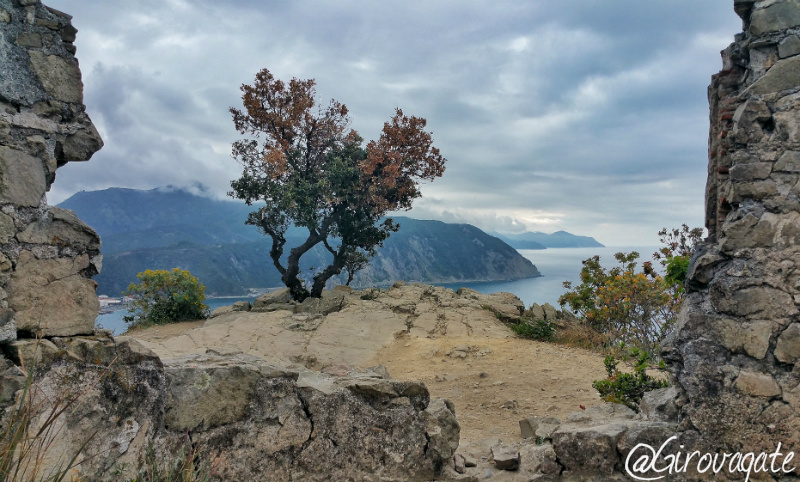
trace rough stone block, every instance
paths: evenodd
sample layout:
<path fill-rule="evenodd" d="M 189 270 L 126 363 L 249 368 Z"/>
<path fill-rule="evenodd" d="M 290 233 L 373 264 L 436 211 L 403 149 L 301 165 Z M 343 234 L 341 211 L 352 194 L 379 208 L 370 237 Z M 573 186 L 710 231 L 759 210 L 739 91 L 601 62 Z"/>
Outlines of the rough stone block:
<path fill-rule="evenodd" d="M 81 74 L 76 61 L 53 55 L 48 55 L 39 51 L 29 51 L 31 66 L 38 77 L 46 92 L 55 99 L 60 101 L 79 104 L 83 103 L 83 85 L 81 79 Z"/>
<path fill-rule="evenodd" d="M 284 288 L 273 292 L 263 294 L 254 300 L 252 307 L 252 311 L 272 311 L 273 305 L 281 306 L 281 309 L 292 309 L 292 305 L 287 305 L 291 302 L 291 296 L 288 288 Z"/>
<path fill-rule="evenodd" d="M 425 411 L 428 416 L 426 428 L 429 437 L 428 448 L 436 456 L 444 460 L 452 458 L 458 448 L 460 435 L 460 426 L 457 421 L 453 405 L 450 401 L 443 399 L 435 399 L 430 401 Z"/>
<path fill-rule="evenodd" d="M 759 397 L 774 397 L 781 395 L 781 390 L 775 380 L 770 376 L 765 374 L 748 371 L 741 371 L 734 384 L 737 390 L 748 395 Z"/>
<path fill-rule="evenodd" d="M 800 172 L 800 151 L 785 151 L 781 156 L 776 163 L 774 167 L 774 171 L 785 172 Z"/>
<path fill-rule="evenodd" d="M 766 162 L 757 163 L 739 164 L 730 168 L 729 175 L 732 180 L 737 181 L 743 181 L 762 180 L 768 178 L 772 170 L 772 163 Z"/>
<path fill-rule="evenodd" d="M 175 366 L 167 366 L 166 375 L 169 382 L 169 391 L 170 397 L 166 408 L 165 422 L 170 429 L 193 431 L 197 429 L 203 430 L 235 422 L 243 418 L 254 394 L 256 382 L 261 376 L 257 368 L 237 366 L 229 367 L 210 367 L 201 370 L 193 367 Z M 302 408 L 296 400 L 298 408 L 302 412 Z"/>
<path fill-rule="evenodd" d="M 520 454 L 518 450 L 503 444 L 497 446 L 493 446 L 491 449 L 492 458 L 496 467 L 501 470 L 506 470 L 510 471 L 518 469 L 520 464 Z"/>
<path fill-rule="evenodd" d="M 17 330 L 14 318 L 14 311 L 11 309 L 5 308 L 0 310 L 0 343 L 6 343 L 15 341 L 17 338 Z"/>
<path fill-rule="evenodd" d="M 786 38 L 779 43 L 778 49 L 779 57 L 782 58 L 790 57 L 795 55 L 800 54 L 800 39 L 797 35 L 793 35 Z"/>
<path fill-rule="evenodd" d="M 519 421 L 522 438 L 550 439 L 553 432 L 559 427 L 561 423 L 559 419 L 552 417 L 544 417 L 534 416 Z"/>
<path fill-rule="evenodd" d="M 34 33 L 19 33 L 17 40 L 17 44 L 26 47 L 39 48 L 43 47 L 41 35 Z"/>
<path fill-rule="evenodd" d="M 0 212 L 0 244 L 4 244 L 14 237 L 16 233 L 16 229 L 14 221 L 11 217 L 7 215 Z"/>
<path fill-rule="evenodd" d="M 800 360 L 800 324 L 796 323 L 791 323 L 781 334 L 778 338 L 774 353 L 775 358 L 782 362 L 792 364 Z"/>
<path fill-rule="evenodd" d="M 39 365 L 50 362 L 56 358 L 61 350 L 50 340 L 42 338 L 43 339 L 21 339 L 12 343 L 12 349 L 16 352 L 15 355 L 20 363 L 29 366 Z"/>
<path fill-rule="evenodd" d="M 615 423 L 611 424 L 588 427 L 578 424 L 562 425 L 553 435 L 553 447 L 558 458 L 566 471 L 582 474 L 611 474 L 618 462 L 617 444 L 628 428 L 626 424 Z"/>
<path fill-rule="evenodd" d="M 640 405 L 640 411 L 645 418 L 650 421 L 661 422 L 677 422 L 678 416 L 678 409 L 675 402 L 679 393 L 674 385 L 669 387 L 648 391 L 643 396 Z"/>
<path fill-rule="evenodd" d="M 737 14 L 744 20 L 748 20 L 753 7 L 757 0 L 734 0 L 734 9 Z"/>
<path fill-rule="evenodd" d="M 93 124 L 86 117 L 80 128 L 69 134 L 58 137 L 55 154 L 60 164 L 68 162 L 77 162 L 86 161 L 90 159 L 92 155 L 103 147 L 102 139 Z"/>
<path fill-rule="evenodd" d="M 50 244 L 58 246 L 68 246 L 82 250 L 98 250 L 100 246 L 100 239 L 94 230 L 76 216 L 74 212 L 56 207 L 49 207 L 49 216 L 44 217 L 35 223 L 29 224 L 25 230 L 17 235 L 18 241 L 22 243 L 41 244 Z"/>
<path fill-rule="evenodd" d="M 768 180 L 747 182 L 741 182 L 733 183 L 730 190 L 729 199 L 730 202 L 740 203 L 751 200 L 759 201 L 780 194 L 776 184 L 773 180 L 769 179 Z"/>
<path fill-rule="evenodd" d="M 768 351 L 773 322 L 769 321 L 760 321 L 746 322 L 738 319 L 720 318 L 716 323 L 717 332 L 719 335 L 722 345 L 734 352 L 744 352 L 756 359 L 763 359 Z"/>
<path fill-rule="evenodd" d="M 38 207 L 47 189 L 46 177 L 42 161 L 21 151 L 4 146 L 0 146 L 0 202 L 11 203 L 19 206 Z"/>
<path fill-rule="evenodd" d="M 753 93 L 759 95 L 791 89 L 800 85 L 800 57 L 792 57 L 790 58 L 782 59 L 769 69 L 766 74 L 757 80 L 749 89 Z M 800 16 L 800 8 L 796 11 Z"/>
<path fill-rule="evenodd" d="M 557 317 L 557 311 L 551 304 L 547 303 L 545 303 L 542 307 L 543 310 L 545 314 L 545 319 L 551 321 L 555 321 Z"/>
<path fill-rule="evenodd" d="M 780 0 L 764 8 L 757 9 L 753 11 L 750 17 L 750 32 L 757 36 L 793 27 L 800 25 L 800 1 L 796 0 Z"/>
<path fill-rule="evenodd" d="M 710 296 L 712 304 L 717 311 L 736 316 L 758 315 L 758 319 L 777 319 L 788 318 L 797 314 L 797 309 L 791 296 L 786 292 L 766 286 L 759 286 L 740 289 L 727 289 L 723 287 L 711 289 Z"/>
<path fill-rule="evenodd" d="M 91 264 L 88 255 L 82 255 L 76 258 L 38 259 L 29 251 L 22 251 L 7 287 L 9 307 L 15 310 L 18 329 L 28 332 L 41 332 L 46 336 L 69 336 L 93 333 L 95 320 L 99 311 L 99 304 L 96 294 L 96 283 L 80 274 Z"/>

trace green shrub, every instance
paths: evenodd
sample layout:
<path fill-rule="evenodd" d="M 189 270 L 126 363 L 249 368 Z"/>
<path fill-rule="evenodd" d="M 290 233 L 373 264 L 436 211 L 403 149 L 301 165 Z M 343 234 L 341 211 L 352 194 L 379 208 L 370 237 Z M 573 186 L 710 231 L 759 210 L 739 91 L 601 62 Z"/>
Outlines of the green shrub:
<path fill-rule="evenodd" d="M 523 318 L 519 323 L 511 324 L 510 327 L 515 333 L 521 337 L 531 339 L 545 341 L 550 341 L 553 339 L 556 332 L 556 326 L 554 321 L 550 320 L 531 320 Z"/>
<path fill-rule="evenodd" d="M 604 363 L 609 378 L 593 382 L 593 386 L 604 401 L 623 404 L 637 412 L 639 411 L 639 404 L 644 394 L 649 391 L 669 386 L 667 381 L 653 378 L 646 373 L 646 369 L 650 366 L 650 356 L 647 352 L 632 348 L 630 354 L 634 362 L 634 373 L 625 373 L 618 371 L 616 358 L 611 355 L 605 356 Z M 663 360 L 659 365 L 659 369 L 664 369 Z"/>
<path fill-rule="evenodd" d="M 187 271 L 176 268 L 170 271 L 166 270 L 147 270 L 136 276 L 141 281 L 137 284 L 131 284 L 123 294 L 134 298 L 129 307 L 130 316 L 124 317 L 125 321 L 136 325 L 143 326 L 201 319 L 207 318 L 209 309 L 204 303 L 205 299 L 205 286 Z"/>
<path fill-rule="evenodd" d="M 668 284 L 655 271 L 649 262 L 644 262 L 641 271 L 637 271 L 639 253 L 615 253 L 616 260 L 621 264 L 608 270 L 601 265 L 599 256 L 595 256 L 584 261 L 580 276 L 581 284 L 574 287 L 569 281 L 563 284 L 569 291 L 558 299 L 562 307 L 566 305 L 592 328 L 598 332 L 610 335 L 610 341 L 620 341 L 654 353 L 661 341 L 671 330 L 677 318 L 682 298 L 677 291 L 677 286 Z"/>

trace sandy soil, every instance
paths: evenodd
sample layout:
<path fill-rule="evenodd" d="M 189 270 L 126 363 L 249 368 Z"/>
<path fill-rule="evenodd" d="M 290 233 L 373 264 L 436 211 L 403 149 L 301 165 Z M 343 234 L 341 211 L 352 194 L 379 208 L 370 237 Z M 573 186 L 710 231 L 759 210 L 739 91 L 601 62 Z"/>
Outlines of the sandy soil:
<path fill-rule="evenodd" d="M 504 442 L 520 439 L 519 420 L 531 415 L 563 417 L 584 407 L 602 403 L 591 383 L 605 377 L 602 355 L 590 351 L 516 338 L 477 338 L 470 336 L 444 336 L 431 338 L 407 335 L 398 338 L 378 351 L 364 366 L 383 364 L 394 378 L 401 380 L 419 380 L 425 382 L 433 397 L 447 398 L 454 402 L 461 429 L 462 445 L 489 438 L 501 438 Z M 127 333 L 142 341 L 158 343 L 202 327 L 203 320 L 152 327 Z"/>
<path fill-rule="evenodd" d="M 421 380 L 427 385 L 433 397 L 442 397 L 453 401 L 461 428 L 461 441 L 465 444 L 488 438 L 499 438 L 506 442 L 520 439 L 519 420 L 532 415 L 557 417 L 562 419 L 568 414 L 602 402 L 597 393 L 591 386 L 593 380 L 604 378 L 603 357 L 597 353 L 558 345 L 515 338 L 492 340 L 481 340 L 477 345 L 471 337 L 437 339 L 417 338 L 400 338 L 394 343 L 378 352 L 371 362 L 385 365 L 393 377 L 402 380 Z M 454 349 L 460 345 L 471 347 L 464 358 Z"/>

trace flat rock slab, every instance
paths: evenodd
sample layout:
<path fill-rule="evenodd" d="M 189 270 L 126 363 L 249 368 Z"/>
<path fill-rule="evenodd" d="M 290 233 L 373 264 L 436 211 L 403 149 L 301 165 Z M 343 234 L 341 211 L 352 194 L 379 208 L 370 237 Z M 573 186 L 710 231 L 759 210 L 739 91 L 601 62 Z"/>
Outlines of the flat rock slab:
<path fill-rule="evenodd" d="M 513 336 L 495 313 L 519 313 L 520 300 L 509 294 L 480 295 L 473 292 L 460 296 L 451 290 L 425 285 L 409 284 L 383 291 L 374 299 L 361 299 L 362 292 L 338 292 L 344 298 L 343 309 L 326 315 L 318 314 L 312 316 L 302 311 L 302 307 L 289 305 L 280 296 L 275 299 L 278 310 L 268 311 L 271 307 L 263 300 L 253 305 L 254 311 L 217 310 L 217 315 L 202 326 L 168 339 L 151 336 L 149 330 L 135 331 L 133 335 L 164 359 L 204 353 L 208 350 L 233 349 L 271 361 L 299 363 L 310 368 L 319 368 L 335 364 L 362 365 L 399 336 L 431 337 L 467 335 L 483 338 L 503 339 Z"/>

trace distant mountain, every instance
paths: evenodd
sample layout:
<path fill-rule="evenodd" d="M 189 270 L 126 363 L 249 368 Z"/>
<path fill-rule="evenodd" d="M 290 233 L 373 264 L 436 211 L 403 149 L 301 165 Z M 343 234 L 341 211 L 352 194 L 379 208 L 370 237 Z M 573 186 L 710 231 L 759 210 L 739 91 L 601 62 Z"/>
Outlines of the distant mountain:
<path fill-rule="evenodd" d="M 558 248 L 599 247 L 605 246 L 591 237 L 574 235 L 565 231 L 558 231 L 551 234 L 539 232 L 528 232 L 517 234 L 507 234 L 491 233 L 506 242 L 516 249 L 535 249 Z"/>
<path fill-rule="evenodd" d="M 245 294 L 249 289 L 281 286 L 280 277 L 269 256 L 270 240 L 251 226 L 243 225 L 248 213 L 254 209 L 239 202 L 206 198 L 181 190 L 164 188 L 147 191 L 112 188 L 103 191 L 81 192 L 61 203 L 60 207 L 74 210 L 82 220 L 97 230 L 102 239 L 103 267 L 101 274 L 95 277 L 99 294 L 118 295 L 145 269 L 187 268 L 206 285 L 208 294 L 225 295 Z M 402 226 L 385 243 L 367 269 L 360 271 L 354 280 L 353 286 L 386 285 L 398 280 L 434 283 L 507 280 L 541 276 L 535 266 L 504 242 L 470 225 L 416 220 L 404 217 L 393 217 Z M 304 256 L 301 268 L 309 272 L 328 264 L 328 253 L 322 249 L 316 249 Z M 287 233 L 287 247 L 299 244 L 306 234 L 305 229 L 291 228 Z"/>

